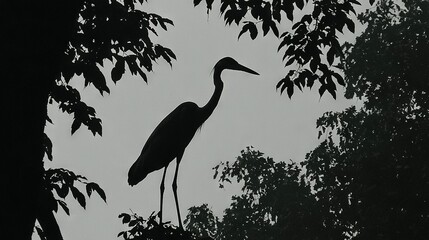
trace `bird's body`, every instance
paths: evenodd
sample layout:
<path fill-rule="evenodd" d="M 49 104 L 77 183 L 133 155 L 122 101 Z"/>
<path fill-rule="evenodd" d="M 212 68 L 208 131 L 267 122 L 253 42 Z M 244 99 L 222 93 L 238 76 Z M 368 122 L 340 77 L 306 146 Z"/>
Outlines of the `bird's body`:
<path fill-rule="evenodd" d="M 162 224 L 162 209 L 164 186 L 164 181 L 167 167 L 175 158 L 177 162 L 172 186 L 176 204 L 176 208 L 179 220 L 179 227 L 182 227 L 176 189 L 177 189 L 177 177 L 179 165 L 185 149 L 192 139 L 196 132 L 209 117 L 217 106 L 223 89 L 223 83 L 221 79 L 221 74 L 223 70 L 228 69 L 242 71 L 258 75 L 255 71 L 241 65 L 228 56 L 218 61 L 214 68 L 214 81 L 215 89 L 213 94 L 207 104 L 201 107 L 192 102 L 186 102 L 181 104 L 162 120 L 149 137 L 144 146 L 139 157 L 131 167 L 128 173 L 128 183 L 132 186 L 137 184 L 145 178 L 151 172 L 164 168 L 160 189 L 161 193 L 160 206 L 160 221 Z"/>
<path fill-rule="evenodd" d="M 204 120 L 199 118 L 199 112 L 202 109 L 192 102 L 186 102 L 181 104 L 162 120 L 149 137 L 143 148 L 140 156 L 130 169 L 129 174 L 128 183 L 132 186 L 137 184 L 145 178 L 149 173 L 160 169 L 167 166 L 172 161 L 180 154 L 181 154 L 190 142 L 198 128 L 201 126 Z M 189 121 L 189 118 L 195 119 L 199 119 L 199 121 Z M 152 161 L 152 159 L 156 159 L 156 161 Z"/>

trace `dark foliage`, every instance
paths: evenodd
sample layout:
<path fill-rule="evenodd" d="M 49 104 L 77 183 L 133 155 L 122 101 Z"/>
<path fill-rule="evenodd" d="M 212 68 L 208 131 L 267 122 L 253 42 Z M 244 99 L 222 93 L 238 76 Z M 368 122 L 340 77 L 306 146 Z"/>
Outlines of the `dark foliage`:
<path fill-rule="evenodd" d="M 122 236 L 124 240 L 161 240 L 165 239 L 174 240 L 192 240 L 197 239 L 192 237 L 190 232 L 184 230 L 174 226 L 168 222 L 159 224 L 159 217 L 157 222 L 158 215 L 153 212 L 146 220 L 142 217 L 134 213 L 133 214 L 121 213 L 118 217 L 122 219 L 122 223 L 127 225 L 130 229 L 125 231 L 121 231 L 118 235 L 118 238 Z"/>
<path fill-rule="evenodd" d="M 152 13 L 147 13 L 136 8 L 137 3 L 143 4 L 143 0 L 113 1 L 87 1 L 82 2 L 76 22 L 67 46 L 62 57 L 61 65 L 50 93 L 50 104 L 54 101 L 59 104 L 59 109 L 75 116 L 71 128 L 72 135 L 83 124 L 94 134 L 102 135 L 101 119 L 96 117 L 94 108 L 89 106 L 81 100 L 79 91 L 69 85 L 69 81 L 75 76 L 83 76 L 85 80 L 85 86 L 92 85 L 103 95 L 103 93 L 111 93 L 106 83 L 106 78 L 100 70 L 104 65 L 106 60 L 110 61 L 114 66 L 111 71 L 111 79 L 115 83 L 121 79 L 127 67 L 133 75 L 139 75 L 147 82 L 147 77 L 145 72 L 152 71 L 152 66 L 159 58 L 163 59 L 171 65 L 176 56 L 170 49 L 152 41 L 151 37 L 158 35 L 157 28 L 167 29 L 167 25 L 174 25 L 171 20 Z"/>
<path fill-rule="evenodd" d="M 275 176 L 273 171 L 265 171 L 272 161 L 261 157 L 260 153 L 248 150 L 233 163 L 221 164 L 222 170 L 215 168 L 217 177 L 221 183 L 231 182 L 231 176 L 244 183 L 242 196 L 234 196 L 232 206 L 225 210 L 223 219 L 215 225 L 217 229 L 216 239 L 276 239 L 278 233 L 290 231 L 286 236 L 293 239 L 364 239 L 427 239 L 429 235 L 429 173 L 428 150 L 429 138 L 428 57 L 429 42 L 428 36 L 429 2 L 414 0 L 403 1 L 383 0 L 378 2 L 375 8 L 360 15 L 358 19 L 369 26 L 353 45 L 345 45 L 345 58 L 344 67 L 347 85 L 346 98 L 359 97 L 363 103 L 362 107 L 351 107 L 341 112 L 326 112 L 317 122 L 321 144 L 308 154 L 301 167 L 289 168 L 281 176 L 288 177 L 291 188 L 284 188 L 283 195 L 297 197 L 284 199 L 279 206 L 288 210 L 278 213 L 278 219 L 285 218 L 285 222 L 267 221 L 268 216 L 275 216 L 276 212 L 269 212 L 274 201 L 264 202 L 262 196 L 270 196 L 269 189 L 276 186 L 276 182 L 266 181 L 266 176 Z M 245 156 L 252 156 L 248 159 L 257 159 L 256 164 L 244 161 Z M 306 229 L 313 219 L 312 229 Z M 301 175 L 306 180 L 295 180 Z"/>
<path fill-rule="evenodd" d="M 207 204 L 202 204 L 202 205 L 189 208 L 188 213 L 184 222 L 187 230 L 192 233 L 193 238 L 213 238 L 217 235 L 217 231 L 219 222 L 219 219 L 214 215 L 212 211 Z"/>
<path fill-rule="evenodd" d="M 255 39 L 260 31 L 264 37 L 270 32 L 279 39 L 278 51 L 284 51 L 283 58 L 286 68 L 292 69 L 279 81 L 276 87 L 283 93 L 285 89 L 290 99 L 297 87 L 301 92 L 304 87 L 312 88 L 316 81 L 320 83 L 319 92 L 321 97 L 327 91 L 336 99 L 337 85 L 346 86 L 341 73 L 341 63 L 344 58 L 338 37 L 346 29 L 351 32 L 355 33 L 355 23 L 352 17 L 356 15 L 355 7 L 361 4 L 362 0 L 336 0 L 332 1 L 316 0 L 276 0 L 272 1 L 254 0 L 220 0 L 220 12 L 223 16 L 226 24 L 230 25 L 234 23 L 241 26 L 241 30 L 238 36 L 239 38 L 248 31 L 251 39 Z M 207 12 L 212 9 L 213 0 L 206 0 Z M 305 14 L 299 20 L 295 17 L 298 10 Z M 290 29 L 280 34 L 278 30 L 290 25 Z M 194 1 L 194 5 L 199 5 L 202 1 Z M 369 0 L 371 6 L 375 0 Z"/>
<path fill-rule="evenodd" d="M 311 194 L 311 190 L 302 177 L 302 171 L 298 164 L 292 162 L 288 164 L 284 162 L 274 162 L 272 158 L 263 156 L 261 152 L 248 147 L 233 163 L 227 162 L 219 164 L 214 168 L 215 172 L 214 178 L 218 180 L 222 189 L 226 182 L 231 183 L 235 182 L 242 185 L 242 195 L 233 195 L 230 207 L 225 210 L 221 222 L 216 218 L 206 204 L 190 208 L 187 217 L 187 229 L 196 235 L 203 236 L 208 235 L 216 239 L 317 239 L 325 239 L 327 229 L 322 224 L 322 216 L 316 198 Z"/>
<path fill-rule="evenodd" d="M 313 182 L 317 197 L 329 203 L 322 208 L 331 217 L 326 219 L 326 224 L 338 229 L 354 239 L 427 239 L 429 235 L 427 228 L 429 224 L 429 174 L 428 152 L 429 136 L 429 103 L 427 83 L 428 75 L 428 60 L 427 55 L 429 47 L 428 30 L 428 3 L 419 1 L 404 1 L 403 7 L 394 1 L 387 0 L 378 2 L 376 11 L 365 13 L 360 16 L 361 21 L 370 23 L 363 35 L 358 38 L 354 46 L 350 46 L 345 66 L 346 79 L 348 84 L 346 97 L 356 96 L 364 100 L 364 106 L 360 109 L 353 107 L 339 113 L 326 113 L 316 122 L 324 142 L 307 156 L 306 166 L 308 176 Z"/>
<path fill-rule="evenodd" d="M 52 212 L 57 212 L 60 206 L 66 214 L 70 216 L 70 211 L 65 201 L 70 192 L 74 199 L 78 202 L 81 207 L 86 208 L 86 200 L 85 196 L 80 189 L 76 187 L 78 184 L 84 186 L 88 197 L 90 197 L 94 190 L 106 203 L 106 196 L 104 192 L 97 183 L 92 182 L 88 182 L 86 177 L 76 174 L 69 170 L 60 168 L 58 169 L 49 169 L 45 171 L 43 181 L 43 188 L 40 195 L 39 205 L 42 210 L 37 218 L 42 227 L 36 226 L 36 231 L 41 239 L 52 239 L 53 236 L 58 239 L 61 234 L 58 226 L 55 227 L 55 230 L 52 230 L 52 225 L 57 225 L 55 218 L 52 214 Z M 46 212 L 49 212 L 49 220 L 45 219 Z"/>

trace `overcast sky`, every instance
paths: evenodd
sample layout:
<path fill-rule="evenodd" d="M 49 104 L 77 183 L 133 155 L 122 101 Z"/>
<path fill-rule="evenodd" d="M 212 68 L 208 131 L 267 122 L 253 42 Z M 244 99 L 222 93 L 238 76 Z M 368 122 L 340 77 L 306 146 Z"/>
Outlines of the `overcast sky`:
<path fill-rule="evenodd" d="M 125 228 L 117 217 L 120 213 L 133 211 L 145 217 L 149 216 L 151 212 L 159 210 L 159 186 L 163 171 L 154 172 L 134 188 L 127 185 L 127 171 L 139 155 L 146 140 L 158 123 L 179 104 L 185 101 L 192 101 L 201 106 L 207 102 L 214 90 L 211 71 L 215 63 L 224 56 L 231 56 L 244 65 L 260 73 L 259 76 L 230 71 L 221 74 L 225 85 L 218 107 L 196 135 L 185 151 L 180 167 L 178 181 L 178 194 L 183 220 L 189 207 L 206 203 L 212 206 L 213 211 L 219 216 L 230 203 L 231 195 L 239 189 L 226 185 L 226 189 L 219 189 L 213 177 L 212 168 L 221 161 L 233 161 L 245 147 L 250 145 L 279 161 L 302 161 L 305 155 L 318 144 L 315 122 L 325 111 L 339 111 L 357 102 L 345 100 L 340 93 L 337 100 L 326 94 L 320 99 L 316 88 L 294 93 L 292 100 L 276 91 L 275 85 L 287 72 L 281 60 L 282 54 L 277 53 L 278 39 L 271 35 L 251 41 L 246 33 L 238 42 L 237 37 L 240 29 L 236 26 L 226 27 L 218 12 L 214 11 L 208 16 L 204 7 L 193 8 L 192 1 L 179 1 L 157 0 L 144 5 L 145 10 L 174 20 L 175 26 L 164 32 L 160 29 L 159 37 L 154 40 L 172 49 L 178 57 L 172 68 L 162 60 L 154 68 L 154 72 L 149 74 L 149 85 L 138 77 L 127 74 L 115 85 L 109 80 L 111 94 L 103 97 L 92 87 L 84 88 L 82 79 L 76 77 L 70 82 L 80 91 L 84 100 L 96 109 L 98 116 L 103 120 L 103 137 L 94 137 L 84 126 L 71 137 L 70 132 L 72 117 L 63 113 L 55 106 L 50 106 L 49 113 L 55 125 L 48 125 L 47 132 L 54 144 L 54 162 L 46 162 L 46 168 L 63 167 L 85 176 L 91 181 L 98 182 L 107 194 L 107 205 L 95 194 L 87 202 L 87 210 L 83 210 L 71 196 L 67 201 L 71 214 L 69 218 L 61 209 L 57 215 L 64 238 L 68 240 L 117 239 L 116 235 Z M 164 202 L 164 220 L 178 224 L 171 187 L 175 164 L 171 164 L 166 179 L 166 188 Z M 108 64 L 105 73 L 110 76 Z"/>

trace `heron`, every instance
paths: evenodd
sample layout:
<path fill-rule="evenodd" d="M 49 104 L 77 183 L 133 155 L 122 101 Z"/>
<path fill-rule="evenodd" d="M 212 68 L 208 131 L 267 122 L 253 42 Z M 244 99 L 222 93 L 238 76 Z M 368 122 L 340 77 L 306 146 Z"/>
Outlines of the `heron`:
<path fill-rule="evenodd" d="M 223 83 L 221 79 L 221 75 L 222 71 L 227 69 L 241 71 L 256 75 L 260 74 L 240 64 L 231 57 L 224 57 L 215 64 L 213 77 L 215 88 L 213 94 L 207 103 L 201 108 L 195 102 L 185 102 L 181 104 L 162 120 L 149 137 L 146 142 L 139 156 L 128 171 L 128 181 L 129 185 L 134 186 L 143 180 L 150 173 L 158 170 L 164 168 L 160 188 L 160 203 L 159 220 L 162 225 L 162 215 L 164 187 L 165 178 L 168 165 L 176 158 L 176 163 L 174 177 L 172 185 L 176 208 L 179 224 L 179 228 L 183 229 L 179 208 L 177 193 L 177 181 L 179 166 L 186 148 L 192 139 L 196 132 L 211 115 L 219 102 L 223 88 Z"/>

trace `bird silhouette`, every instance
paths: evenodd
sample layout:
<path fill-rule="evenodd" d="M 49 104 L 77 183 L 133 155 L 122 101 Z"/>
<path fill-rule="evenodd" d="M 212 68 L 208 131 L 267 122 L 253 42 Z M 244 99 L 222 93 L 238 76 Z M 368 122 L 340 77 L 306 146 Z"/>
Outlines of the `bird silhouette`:
<path fill-rule="evenodd" d="M 128 181 L 129 185 L 133 186 L 139 183 L 151 172 L 164 168 L 163 174 L 160 186 L 160 213 L 159 211 L 160 224 L 162 224 L 162 211 L 164 188 L 164 182 L 167 168 L 170 162 L 176 159 L 176 166 L 172 185 L 180 228 L 183 229 L 181 220 L 177 195 L 177 179 L 179 166 L 186 147 L 190 142 L 196 132 L 209 117 L 217 106 L 223 89 L 223 83 L 221 79 L 221 75 L 222 71 L 227 69 L 247 72 L 252 74 L 259 75 L 258 73 L 240 64 L 231 57 L 224 57 L 215 64 L 213 77 L 215 88 L 214 92 L 207 104 L 202 107 L 192 102 L 185 102 L 181 104 L 162 120 L 149 137 L 144 146 L 139 157 L 131 167 L 128 173 Z"/>

